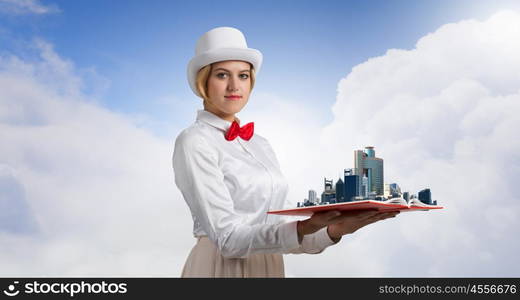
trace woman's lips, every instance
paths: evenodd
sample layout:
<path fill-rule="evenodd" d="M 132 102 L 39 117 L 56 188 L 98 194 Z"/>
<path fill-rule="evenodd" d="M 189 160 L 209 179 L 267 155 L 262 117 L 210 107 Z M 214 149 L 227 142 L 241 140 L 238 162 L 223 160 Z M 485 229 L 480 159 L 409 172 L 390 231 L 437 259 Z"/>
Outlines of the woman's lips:
<path fill-rule="evenodd" d="M 241 96 L 225 96 L 226 99 L 233 100 L 238 100 L 242 98 Z"/>

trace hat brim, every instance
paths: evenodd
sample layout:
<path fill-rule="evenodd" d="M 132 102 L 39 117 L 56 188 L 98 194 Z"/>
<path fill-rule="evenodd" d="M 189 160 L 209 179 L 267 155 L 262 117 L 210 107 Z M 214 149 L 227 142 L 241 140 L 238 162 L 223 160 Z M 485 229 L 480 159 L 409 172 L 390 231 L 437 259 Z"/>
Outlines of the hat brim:
<path fill-rule="evenodd" d="M 243 49 L 235 48 L 221 48 L 202 53 L 192 58 L 188 64 L 187 73 L 189 84 L 193 92 L 200 97 L 202 96 L 197 92 L 196 83 L 196 75 L 201 68 L 212 63 L 229 60 L 239 60 L 248 62 L 252 64 L 257 75 L 261 67 L 263 57 L 260 51 L 250 48 Z"/>

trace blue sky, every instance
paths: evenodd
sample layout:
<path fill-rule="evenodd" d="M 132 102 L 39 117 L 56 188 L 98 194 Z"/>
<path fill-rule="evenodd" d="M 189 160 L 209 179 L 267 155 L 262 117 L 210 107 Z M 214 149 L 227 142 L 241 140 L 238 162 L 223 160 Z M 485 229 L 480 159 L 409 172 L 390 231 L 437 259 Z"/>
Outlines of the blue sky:
<path fill-rule="evenodd" d="M 170 109 L 164 109 L 164 103 L 158 100 L 173 97 L 182 101 L 196 101 L 188 87 L 185 76 L 185 66 L 193 54 L 196 40 L 206 31 L 217 26 L 231 26 L 239 28 L 245 33 L 250 47 L 260 49 L 264 55 L 264 64 L 255 89 L 294 99 L 316 107 L 316 116 L 323 124 L 333 119 L 329 108 L 335 100 L 337 83 L 354 66 L 372 57 L 383 55 L 390 48 L 412 49 L 418 38 L 434 30 L 443 24 L 469 18 L 482 18 L 498 8 L 516 6 L 513 1 L 408 1 L 404 0 L 382 1 L 185 1 L 95 1 L 41 1 L 42 5 L 53 7 L 58 12 L 41 15 L 3 15 L 0 21 L 2 32 L 0 51 L 8 49 L 20 54 L 27 52 L 25 43 L 35 37 L 41 37 L 53 44 L 56 51 L 66 58 L 72 60 L 79 69 L 95 68 L 97 75 L 108 80 L 109 84 L 105 89 L 86 79 L 85 93 L 93 93 L 103 105 L 115 111 L 144 114 L 162 122 L 180 122 L 184 125 L 190 123 L 194 116 L 173 120 Z M 164 137 L 172 133 L 152 124 L 153 131 Z"/>
<path fill-rule="evenodd" d="M 261 50 L 265 58 L 250 101 L 238 117 L 255 123 L 255 132 L 269 139 L 290 186 L 288 202 L 301 202 L 310 188 L 322 193 L 323 177 L 336 180 L 344 168 L 353 167 L 353 150 L 375 145 L 376 155 L 384 159 L 385 183 L 397 182 L 404 191 L 416 192 L 429 186 L 436 201 L 447 209 L 431 213 L 405 214 L 364 228 L 318 256 L 286 255 L 287 276 L 464 277 L 519 276 L 520 242 L 510 237 L 520 236 L 520 202 L 516 185 L 520 178 L 520 142 L 516 128 L 520 128 L 520 1 L 224 1 L 102 1 L 0 0 L 0 276 L 178 276 L 193 243 L 191 214 L 174 182 L 171 161 L 174 140 L 181 130 L 193 123 L 201 100 L 192 94 L 186 79 L 186 65 L 194 53 L 195 42 L 205 32 L 217 26 L 233 26 L 243 31 L 250 47 Z M 403 253 L 411 263 L 403 266 Z"/>

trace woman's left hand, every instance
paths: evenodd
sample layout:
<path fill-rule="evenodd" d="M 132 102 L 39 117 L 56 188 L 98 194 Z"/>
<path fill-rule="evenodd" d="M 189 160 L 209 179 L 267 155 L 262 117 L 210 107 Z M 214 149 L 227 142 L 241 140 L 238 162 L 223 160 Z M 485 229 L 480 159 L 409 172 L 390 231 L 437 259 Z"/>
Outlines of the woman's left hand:
<path fill-rule="evenodd" d="M 399 211 L 389 212 L 377 212 L 369 211 L 361 213 L 359 212 L 352 212 L 348 211 L 346 212 L 342 212 L 341 216 L 336 217 L 332 220 L 338 221 L 328 225 L 327 231 L 331 239 L 336 242 L 340 240 L 343 235 L 353 233 L 359 229 L 365 226 L 375 222 L 389 218 L 392 218 L 399 214 Z"/>

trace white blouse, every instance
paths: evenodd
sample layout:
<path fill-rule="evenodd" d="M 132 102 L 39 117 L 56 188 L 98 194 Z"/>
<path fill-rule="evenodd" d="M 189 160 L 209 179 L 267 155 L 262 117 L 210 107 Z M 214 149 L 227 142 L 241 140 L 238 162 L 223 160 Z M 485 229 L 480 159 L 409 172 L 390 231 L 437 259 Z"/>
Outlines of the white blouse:
<path fill-rule="evenodd" d="M 300 246 L 297 235 L 297 221 L 291 221 L 286 217 L 268 214 L 267 211 L 292 207 L 290 203 L 286 203 L 288 184 L 281 172 L 276 156 L 267 140 L 255 133 L 248 142 L 238 137 L 232 141 L 228 141 L 223 137 L 232 123 L 204 110 L 198 110 L 195 123 L 181 132 L 176 139 L 173 157 L 173 165 L 175 181 L 191 211 L 194 224 L 193 233 L 195 237 L 206 236 L 215 243 L 224 257 L 246 257 L 251 254 L 260 253 L 319 253 L 334 243 L 327 234 L 326 227 L 310 235 L 305 235 Z"/>

